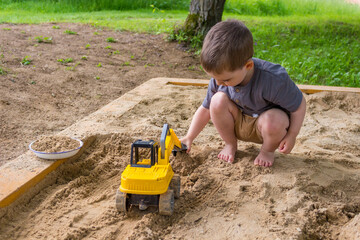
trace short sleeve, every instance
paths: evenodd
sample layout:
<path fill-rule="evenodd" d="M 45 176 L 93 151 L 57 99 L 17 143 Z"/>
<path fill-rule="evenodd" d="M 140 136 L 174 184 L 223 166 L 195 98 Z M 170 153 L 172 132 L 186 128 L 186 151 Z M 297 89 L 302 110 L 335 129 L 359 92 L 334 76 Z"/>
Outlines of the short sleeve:
<path fill-rule="evenodd" d="M 207 94 L 202 104 L 202 105 L 204 108 L 209 109 L 210 107 L 211 99 L 213 96 L 218 90 L 218 86 L 214 78 L 211 78 L 209 82 L 208 87 Z"/>
<path fill-rule="evenodd" d="M 264 94 L 265 94 L 264 98 L 273 103 L 285 109 L 290 112 L 293 112 L 297 110 L 301 103 L 303 98 L 303 94 L 293 81 L 290 78 L 285 69 L 281 74 L 277 75 L 276 79 L 268 82 L 269 84 Z"/>

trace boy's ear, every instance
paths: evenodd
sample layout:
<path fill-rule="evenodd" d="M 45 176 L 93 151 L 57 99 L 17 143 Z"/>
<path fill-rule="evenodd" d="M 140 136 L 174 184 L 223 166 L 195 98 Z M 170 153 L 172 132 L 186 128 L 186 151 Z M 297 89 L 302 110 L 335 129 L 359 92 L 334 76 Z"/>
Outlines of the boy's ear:
<path fill-rule="evenodd" d="M 250 61 L 249 59 L 245 65 L 246 69 L 249 70 L 253 68 L 254 64 L 253 60 L 251 58 Z"/>

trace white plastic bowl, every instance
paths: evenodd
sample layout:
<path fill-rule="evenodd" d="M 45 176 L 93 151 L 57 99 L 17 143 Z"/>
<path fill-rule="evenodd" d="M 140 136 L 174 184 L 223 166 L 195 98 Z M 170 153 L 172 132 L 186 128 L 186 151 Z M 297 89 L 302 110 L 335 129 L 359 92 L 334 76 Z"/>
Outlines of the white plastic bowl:
<path fill-rule="evenodd" d="M 37 157 L 44 159 L 63 159 L 71 157 L 75 155 L 80 149 L 83 145 L 83 143 L 81 140 L 75 138 L 71 138 L 77 141 L 78 141 L 80 146 L 77 148 L 72 150 L 60 152 L 54 152 L 50 153 L 35 151 L 37 150 L 32 149 L 32 144 L 36 142 L 37 140 L 34 141 L 30 143 L 29 148 L 32 152 L 34 152 Z"/>

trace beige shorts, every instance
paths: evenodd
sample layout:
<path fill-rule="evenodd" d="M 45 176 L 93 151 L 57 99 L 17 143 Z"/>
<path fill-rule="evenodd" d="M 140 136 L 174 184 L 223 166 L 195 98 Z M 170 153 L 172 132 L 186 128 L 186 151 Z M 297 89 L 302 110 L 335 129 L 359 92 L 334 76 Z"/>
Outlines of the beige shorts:
<path fill-rule="evenodd" d="M 254 117 L 243 114 L 241 110 L 239 110 L 238 116 L 236 121 L 235 124 L 235 131 L 236 137 L 240 140 L 248 142 L 261 143 L 263 143 L 263 139 L 260 132 L 257 127 L 258 117 Z"/>

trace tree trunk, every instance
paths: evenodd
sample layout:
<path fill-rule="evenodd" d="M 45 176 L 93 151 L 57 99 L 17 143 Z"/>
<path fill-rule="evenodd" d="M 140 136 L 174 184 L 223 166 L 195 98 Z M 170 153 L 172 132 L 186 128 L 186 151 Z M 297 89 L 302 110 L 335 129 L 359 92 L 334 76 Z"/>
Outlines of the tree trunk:
<path fill-rule="evenodd" d="M 211 28 L 211 27 L 222 20 L 222 16 L 224 8 L 225 0 L 192 0 L 190 7 L 190 12 L 185 22 L 184 27 L 185 31 L 190 35 L 195 36 L 195 35 L 204 37 Z"/>

